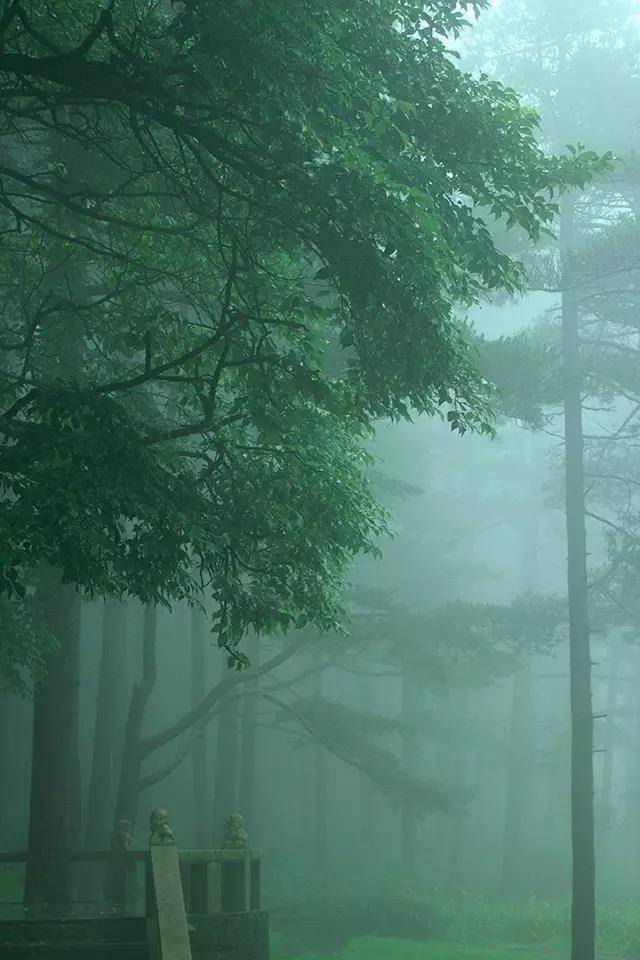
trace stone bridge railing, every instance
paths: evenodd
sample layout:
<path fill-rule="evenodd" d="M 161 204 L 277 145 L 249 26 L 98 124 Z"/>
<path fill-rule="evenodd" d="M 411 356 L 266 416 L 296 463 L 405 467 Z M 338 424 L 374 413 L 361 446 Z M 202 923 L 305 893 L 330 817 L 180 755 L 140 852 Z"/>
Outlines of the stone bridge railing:
<path fill-rule="evenodd" d="M 111 916 L 146 916 L 150 934 L 150 946 L 162 926 L 160 915 L 170 901 L 174 904 L 172 927 L 175 933 L 181 922 L 176 916 L 175 909 L 185 914 L 193 958 L 217 956 L 217 960 L 235 960 L 239 956 L 251 960 L 269 960 L 269 939 L 267 914 L 261 908 L 261 853 L 249 847 L 249 840 L 240 816 L 235 814 L 228 818 L 224 846 L 219 849 L 203 850 L 178 850 L 164 810 L 155 810 L 151 816 L 150 844 L 148 849 L 132 849 L 129 825 L 122 820 L 117 824 L 111 850 L 75 851 L 68 856 L 74 868 L 88 865 L 91 883 L 76 882 L 77 892 L 94 889 L 93 900 L 77 896 L 69 911 L 77 914 L 108 911 Z M 0 853 L 0 863 L 26 863 L 27 853 Z M 160 902 L 157 883 L 164 879 Z M 179 899 L 183 907 L 174 907 Z"/>
<path fill-rule="evenodd" d="M 236 914 L 261 910 L 261 852 L 249 847 L 249 840 L 239 815 L 235 814 L 229 818 L 225 846 L 219 849 L 201 850 L 178 850 L 178 857 L 186 910 L 189 915 Z M 79 853 L 78 859 L 104 859 L 108 866 L 105 899 L 114 906 L 128 912 L 136 908 L 138 864 L 146 862 L 147 851 L 131 849 L 128 825 L 122 821 L 117 824 L 112 851 L 97 854 Z"/>

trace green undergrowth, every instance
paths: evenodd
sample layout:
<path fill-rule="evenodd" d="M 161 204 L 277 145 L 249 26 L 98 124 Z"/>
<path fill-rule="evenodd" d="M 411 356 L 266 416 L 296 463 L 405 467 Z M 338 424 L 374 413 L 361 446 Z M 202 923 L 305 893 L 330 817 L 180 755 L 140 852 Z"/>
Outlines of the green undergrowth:
<path fill-rule="evenodd" d="M 289 917 L 273 910 L 272 923 L 278 953 L 283 957 L 314 956 L 329 960 L 388 960 L 420 958 L 424 960 L 474 960 L 507 960 L 564 960 L 568 953 L 570 906 L 569 900 L 547 901 L 532 897 L 519 902 L 508 902 L 465 894 L 450 897 L 436 890 L 418 893 L 400 889 L 348 894 L 339 889 L 318 898 L 311 895 L 291 906 Z M 601 960 L 632 958 L 640 960 L 640 903 L 629 902 L 614 904 L 601 903 L 598 910 L 598 955 Z"/>
<path fill-rule="evenodd" d="M 447 942 L 422 942 L 389 938 L 362 937 L 352 941 L 341 951 L 322 958 L 322 960 L 560 960 L 560 954 L 549 952 L 544 948 L 525 948 L 515 945 L 503 945 L 499 946 L 463 944 Z M 276 954 L 271 960 L 296 960 Z"/>

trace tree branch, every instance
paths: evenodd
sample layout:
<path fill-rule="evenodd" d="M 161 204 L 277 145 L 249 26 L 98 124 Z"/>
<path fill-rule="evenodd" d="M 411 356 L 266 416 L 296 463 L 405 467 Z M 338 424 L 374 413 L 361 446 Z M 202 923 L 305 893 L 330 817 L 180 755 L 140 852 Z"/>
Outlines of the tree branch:
<path fill-rule="evenodd" d="M 140 746 L 140 751 L 143 756 L 147 756 L 188 730 L 208 713 L 210 709 L 229 692 L 239 685 L 249 680 L 257 679 L 273 670 L 291 658 L 308 642 L 306 638 L 287 645 L 277 654 L 258 667 L 239 673 L 228 675 L 208 692 L 204 698 L 176 721 L 157 733 L 141 741 Z"/>

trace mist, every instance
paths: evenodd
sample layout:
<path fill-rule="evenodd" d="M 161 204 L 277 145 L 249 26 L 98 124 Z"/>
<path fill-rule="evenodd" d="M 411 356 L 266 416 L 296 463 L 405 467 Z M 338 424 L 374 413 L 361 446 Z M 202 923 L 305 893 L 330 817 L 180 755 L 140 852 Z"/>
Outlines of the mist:
<path fill-rule="evenodd" d="M 640 315 L 640 6 L 636 0 L 536 0 L 320 3 L 6 2 L 0 16 L 0 958 L 201 960 L 632 960 L 640 957 Z"/>

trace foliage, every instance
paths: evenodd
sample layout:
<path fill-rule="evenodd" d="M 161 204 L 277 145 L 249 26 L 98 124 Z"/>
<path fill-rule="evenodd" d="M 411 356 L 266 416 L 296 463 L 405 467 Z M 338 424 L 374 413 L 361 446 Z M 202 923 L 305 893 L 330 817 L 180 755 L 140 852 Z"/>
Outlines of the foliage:
<path fill-rule="evenodd" d="M 47 652 L 54 648 L 55 642 L 43 621 L 40 608 L 31 593 L 23 599 L 0 596 L 0 676 L 2 680 L 0 687 L 0 693 L 3 687 L 27 695 L 31 693 L 33 684 L 42 676 Z"/>
<path fill-rule="evenodd" d="M 558 640 L 559 629 L 566 619 L 566 603 L 557 597 L 523 595 L 508 606 L 454 602 L 424 612 L 400 610 L 393 606 L 354 616 L 354 638 L 376 643 L 383 652 L 377 654 L 381 661 L 409 666 L 412 672 L 418 671 L 428 683 L 456 682 L 482 685 L 498 678 L 511 675 L 518 667 L 523 653 L 551 649 Z"/>
<path fill-rule="evenodd" d="M 640 239 L 638 208 L 637 103 L 640 54 L 634 5 L 625 0 L 587 0 L 577 21 L 572 6 L 564 0 L 514 0 L 488 12 L 469 46 L 469 64 L 485 68 L 506 82 L 514 82 L 541 111 L 543 132 L 555 145 L 574 135 L 602 145 L 604 137 L 619 152 L 614 168 L 579 197 L 574 196 L 565 222 L 571 247 L 561 254 L 557 242 L 525 254 L 528 289 L 543 290 L 577 303 L 580 344 L 580 372 L 583 401 L 585 488 L 588 526 L 599 530 L 609 556 L 592 571 L 591 606 L 601 624 L 625 624 L 635 631 L 640 505 L 638 501 L 636 440 L 638 409 L 638 258 Z M 483 370 L 502 388 L 504 412 L 536 426 L 559 415 L 563 397 L 562 343 L 556 308 L 523 335 L 481 347 Z M 584 97 L 584 77 L 599 75 L 596 95 Z M 615 101 L 615 116 L 602 106 Z"/>
<path fill-rule="evenodd" d="M 460 72 L 446 41 L 464 25 L 460 7 L 450 0 L 411 2 L 212 4 L 197 0 L 164 5 L 118 0 L 100 6 L 70 0 L 5 2 L 0 19 L 1 169 L 0 224 L 5 248 L 0 262 L 2 497 L 13 504 L 2 523 L 4 590 L 20 595 L 34 560 L 43 556 L 88 590 L 168 601 L 208 588 L 218 603 L 220 641 L 234 644 L 248 625 L 262 631 L 311 621 L 326 629 L 340 618 L 338 587 L 353 553 L 371 550 L 385 522 L 363 478 L 363 448 L 372 418 L 446 409 L 452 429 L 490 431 L 490 387 L 477 369 L 474 349 L 454 309 L 495 289 L 517 290 L 522 272 L 492 241 L 484 216 L 517 226 L 534 240 L 554 216 L 554 192 L 583 183 L 606 163 L 587 151 L 550 158 L 536 145 L 536 116 L 499 84 Z M 330 346 L 340 362 L 327 364 Z"/>
<path fill-rule="evenodd" d="M 473 944 L 464 945 L 455 942 L 441 941 L 425 943 L 420 941 L 394 939 L 389 937 L 361 937 L 351 941 L 344 951 L 324 957 L 323 960 L 514 960 L 514 946 L 492 946 Z M 524 951 L 516 946 L 518 960 L 555 960 L 555 956 L 549 954 L 545 949 L 543 953 Z M 277 955 L 278 960 L 294 960 Z"/>
<path fill-rule="evenodd" d="M 338 948 L 337 957 L 359 955 L 354 951 L 362 949 L 363 960 L 369 960 L 373 956 L 414 956 L 425 957 L 461 959 L 468 958 L 557 957 L 564 957 L 569 930 L 569 901 L 547 901 L 530 898 L 525 901 L 507 902 L 475 897 L 465 892 L 450 897 L 438 890 L 421 893 L 404 890 L 389 890 L 382 896 L 374 893 L 361 897 L 353 893 L 348 897 L 336 898 L 335 909 L 339 919 L 335 940 L 313 941 L 311 918 L 322 916 L 327 907 L 326 898 L 299 903 L 300 950 L 304 941 L 303 926 L 307 923 L 305 953 L 310 941 L 317 950 L 334 951 Z M 640 919 L 636 904 L 600 905 L 598 912 L 599 947 L 606 955 L 635 956 L 640 938 Z M 295 949 L 294 918 L 296 914 L 292 908 L 288 927 L 277 910 L 274 917 L 276 937 L 282 948 Z M 343 944 L 354 938 L 347 948 Z"/>
<path fill-rule="evenodd" d="M 349 595 L 359 612 L 352 611 L 352 644 L 348 653 L 366 676 L 367 668 L 361 657 L 362 653 L 385 677 L 418 676 L 424 693 L 484 686 L 514 674 L 521 666 L 523 655 L 553 649 L 566 619 L 566 602 L 554 597 L 527 595 L 517 598 L 511 606 L 452 603 L 423 613 L 408 613 L 394 601 L 394 595 L 358 588 Z M 352 707 L 337 700 L 319 696 L 299 696 L 286 705 L 274 699 L 280 724 L 290 723 L 300 745 L 318 744 L 343 762 L 364 774 L 396 806 L 401 805 L 419 817 L 435 811 L 455 816 L 462 814 L 471 794 L 455 781 L 439 782 L 406 769 L 388 744 L 389 736 L 446 742 L 451 751 L 461 742 L 473 743 L 477 752 L 504 759 L 506 752 L 504 737 L 477 728 L 474 722 L 441 705 L 417 708 L 411 718 L 400 718 Z M 332 658 L 326 665 L 351 669 L 343 647 L 333 645 Z"/>
<path fill-rule="evenodd" d="M 489 342 L 483 337 L 479 338 L 480 367 L 485 375 L 497 388 L 501 412 L 507 417 L 519 420 L 532 429 L 539 429 L 545 424 L 544 401 L 552 388 L 557 395 L 557 365 L 549 344 L 528 331 L 511 337 L 503 337 Z M 549 380 L 551 385 L 544 389 Z"/>
<path fill-rule="evenodd" d="M 637 345 L 638 256 L 640 233 L 635 205 L 634 163 L 627 162 L 623 181 L 614 176 L 610 182 L 601 183 L 576 204 L 576 240 L 572 257 L 564 263 L 564 285 L 579 292 L 580 358 L 584 403 L 584 465 L 586 480 L 587 515 L 589 523 L 600 526 L 609 561 L 592 570 L 593 604 L 599 618 L 611 624 L 624 620 L 621 614 L 634 608 L 637 581 L 640 507 L 638 502 L 636 437 L 639 394 L 637 388 L 639 367 Z M 525 334 L 499 345 L 487 344 L 486 353 L 490 360 L 486 367 L 497 382 L 506 381 L 505 406 L 512 414 L 521 404 L 534 410 L 549 424 L 558 413 L 562 400 L 561 336 L 555 315 L 547 315 Z M 560 267 L 556 251 L 547 256 L 547 283 L 560 289 Z M 531 362 L 530 377 L 522 382 L 522 393 L 511 373 L 512 357 L 516 357 L 515 368 Z M 632 612 L 626 622 L 635 622 Z"/>
<path fill-rule="evenodd" d="M 328 890 L 316 899 L 308 895 L 301 901 L 274 912 L 271 919 L 277 936 L 287 950 L 299 950 L 303 952 L 340 950 L 357 938 L 398 938 L 394 943 L 402 950 L 412 940 L 421 940 L 423 949 L 426 941 L 445 935 L 448 921 L 430 897 L 421 897 L 402 891 L 378 891 L 364 895 L 356 891 L 343 891 Z M 322 918 L 330 911 L 332 918 L 331 925 L 322 924 Z"/>
<path fill-rule="evenodd" d="M 476 29 L 465 44 L 465 63 L 515 86 L 540 113 L 542 133 L 546 140 L 557 145 L 577 140 L 586 141 L 600 149 L 612 149 L 622 155 L 629 147 L 637 117 L 638 81 L 638 51 L 634 0 L 584 0 L 577 18 L 572 0 L 511 0 L 507 3 L 493 5 L 483 13 Z M 585 96 L 585 78 L 598 76 L 598 85 Z M 615 113 L 610 110 L 611 101 L 616 103 Z"/>
<path fill-rule="evenodd" d="M 337 701 L 321 697 L 297 699 L 287 712 L 293 714 L 307 736 L 314 742 L 323 745 L 335 756 L 359 770 L 397 807 L 401 804 L 411 808 L 420 816 L 425 816 L 430 810 L 453 814 L 460 810 L 465 798 L 452 788 L 412 774 L 404 770 L 400 761 L 390 750 L 380 745 L 379 738 L 393 732 L 404 732 L 404 723 L 370 712 L 357 711 Z"/>

